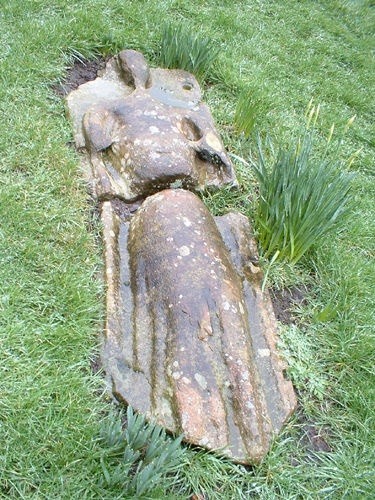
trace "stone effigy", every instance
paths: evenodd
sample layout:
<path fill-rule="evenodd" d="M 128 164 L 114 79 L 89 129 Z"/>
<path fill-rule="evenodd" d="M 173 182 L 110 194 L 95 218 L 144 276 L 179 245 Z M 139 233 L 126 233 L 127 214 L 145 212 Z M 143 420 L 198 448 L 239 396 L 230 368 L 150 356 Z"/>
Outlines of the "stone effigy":
<path fill-rule="evenodd" d="M 196 195 L 190 191 L 236 183 L 233 169 L 215 129 L 207 107 L 202 104 L 198 84 L 189 73 L 173 70 L 150 70 L 141 55 L 133 51 L 125 51 L 110 61 L 104 76 L 82 86 L 67 98 L 75 129 L 76 145 L 87 149 L 94 192 L 101 202 L 107 290 L 107 315 L 102 358 L 115 396 L 173 432 L 183 432 L 187 442 L 214 450 L 219 449 L 238 462 L 251 463 L 261 460 L 267 451 L 271 440 L 295 408 L 296 402 L 292 385 L 283 375 L 285 367 L 276 350 L 277 335 L 276 324 L 268 294 L 260 292 L 262 275 L 257 265 L 257 249 L 247 217 L 233 213 L 214 218 Z"/>

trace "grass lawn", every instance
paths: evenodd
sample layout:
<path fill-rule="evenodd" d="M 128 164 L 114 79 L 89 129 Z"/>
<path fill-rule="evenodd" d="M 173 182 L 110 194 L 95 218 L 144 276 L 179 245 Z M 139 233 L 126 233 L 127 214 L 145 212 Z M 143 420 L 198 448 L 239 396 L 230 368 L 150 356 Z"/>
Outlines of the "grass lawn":
<path fill-rule="evenodd" d="M 0 111 L 0 346 L 0 498 L 124 498 L 121 485 L 105 482 L 100 458 L 106 453 L 99 438 L 101 423 L 112 407 L 100 374 L 94 374 L 91 366 L 97 355 L 104 310 L 100 232 L 79 169 L 79 156 L 69 145 L 73 134 L 62 101 L 51 89 L 75 58 L 89 58 L 131 48 L 143 51 L 150 63 L 155 65 L 164 23 L 180 24 L 211 39 L 221 51 L 206 80 L 205 95 L 229 151 L 240 158 L 255 154 L 255 142 L 241 139 L 233 126 L 237 102 L 242 91 L 250 94 L 255 131 L 270 133 L 279 144 L 294 144 L 304 125 L 304 111 L 311 98 L 322 106 L 317 126 L 316 157 L 323 153 L 329 129 L 335 122 L 335 152 L 343 166 L 355 174 L 352 184 L 353 204 L 346 228 L 324 240 L 296 265 L 276 263 L 269 269 L 268 282 L 276 290 L 297 285 L 309 288 L 306 303 L 295 309 L 296 323 L 281 326 L 281 342 L 299 398 L 299 408 L 260 466 L 247 469 L 205 453 L 188 449 L 172 489 L 168 481 L 160 480 L 153 498 L 190 498 L 194 493 L 208 499 L 275 498 L 373 498 L 375 489 L 374 362 L 375 243 L 374 120 L 374 42 L 375 8 L 372 0 L 268 0 L 148 0 L 48 0 L 0 0 Z M 255 178 L 241 161 L 235 160 L 242 188 L 238 194 L 228 192 L 205 196 L 211 210 L 219 214 L 234 208 L 253 216 L 256 196 Z M 356 114 L 356 120 L 344 134 L 346 123 Z"/>

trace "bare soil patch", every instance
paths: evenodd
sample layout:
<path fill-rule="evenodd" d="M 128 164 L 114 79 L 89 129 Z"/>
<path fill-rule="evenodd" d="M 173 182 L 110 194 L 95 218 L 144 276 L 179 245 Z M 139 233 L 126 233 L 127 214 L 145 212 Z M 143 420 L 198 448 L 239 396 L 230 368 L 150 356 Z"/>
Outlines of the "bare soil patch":
<path fill-rule="evenodd" d="M 329 434 L 327 429 L 320 428 L 312 423 L 307 423 L 303 428 L 304 435 L 303 436 L 302 441 L 308 451 L 313 452 L 331 452 L 332 450 L 330 446 L 327 441 L 329 440 Z"/>
<path fill-rule="evenodd" d="M 72 67 L 68 68 L 65 78 L 59 83 L 53 86 L 54 91 L 58 96 L 64 97 L 77 88 L 82 84 L 95 79 L 98 75 L 98 71 L 104 69 L 109 57 L 105 58 L 104 57 L 91 60 L 85 60 L 75 61 Z"/>
<path fill-rule="evenodd" d="M 309 290 L 305 285 L 300 285 L 278 290 L 270 288 L 270 294 L 275 314 L 277 320 L 284 324 L 292 324 L 297 320 L 293 314 L 293 307 L 306 303 L 306 296 Z"/>

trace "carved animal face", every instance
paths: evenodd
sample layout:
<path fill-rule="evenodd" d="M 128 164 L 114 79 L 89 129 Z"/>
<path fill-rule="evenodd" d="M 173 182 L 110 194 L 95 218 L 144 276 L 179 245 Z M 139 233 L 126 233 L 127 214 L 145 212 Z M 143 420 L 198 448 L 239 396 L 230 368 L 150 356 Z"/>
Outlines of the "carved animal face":
<path fill-rule="evenodd" d="M 223 185 L 236 183 L 232 165 L 224 150 L 222 143 L 215 129 L 209 110 L 201 101 L 201 92 L 197 80 L 186 71 L 158 69 L 150 70 L 142 54 L 129 50 L 120 53 L 110 65 L 102 79 L 112 79 L 114 89 L 113 94 L 107 93 L 83 114 L 83 131 L 86 147 L 90 153 L 93 176 L 98 197 L 105 198 L 118 197 L 128 201 L 143 198 L 160 190 L 175 185 L 200 190 L 210 186 L 219 187 Z M 124 97 L 116 98 L 118 89 L 121 85 L 127 88 Z"/>

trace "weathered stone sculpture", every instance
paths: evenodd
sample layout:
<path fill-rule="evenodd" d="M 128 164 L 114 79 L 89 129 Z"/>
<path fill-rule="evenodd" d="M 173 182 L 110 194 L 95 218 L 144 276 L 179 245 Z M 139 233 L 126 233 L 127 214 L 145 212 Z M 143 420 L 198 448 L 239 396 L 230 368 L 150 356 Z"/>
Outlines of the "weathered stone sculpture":
<path fill-rule="evenodd" d="M 296 405 L 292 384 L 283 375 L 284 366 L 276 351 L 276 324 L 268 295 L 261 292 L 261 273 L 257 265 L 257 252 L 247 217 L 236 213 L 214 218 L 195 194 L 183 189 L 164 189 L 179 183 L 183 188 L 200 189 L 236 182 L 233 170 L 214 128 L 208 109 L 201 103 L 198 84 L 187 72 L 149 69 L 142 56 L 134 51 L 125 51 L 109 63 L 104 77 L 84 85 L 69 96 L 68 103 L 74 120 L 77 146 L 85 146 L 88 152 L 95 193 L 102 202 L 102 213 L 107 291 L 107 315 L 103 353 L 103 361 L 114 395 L 173 432 L 183 432 L 187 441 L 211 449 L 220 449 L 235 460 L 243 463 L 259 461 L 267 452 L 272 436 L 278 432 Z"/>
<path fill-rule="evenodd" d="M 101 199 L 108 199 L 116 196 L 128 202 L 143 198 L 164 188 L 176 186 L 198 189 L 236 183 L 233 168 L 214 126 L 209 110 L 201 101 L 201 94 L 198 82 L 191 74 L 181 70 L 150 70 L 142 54 L 129 50 L 121 53 L 112 61 L 103 77 L 82 86 L 68 96 L 68 105 L 76 127 L 77 146 L 86 147 L 89 153 L 95 193 Z"/>
<path fill-rule="evenodd" d="M 276 332 L 270 304 L 261 294 L 258 268 L 251 263 L 256 254 L 247 218 L 239 214 L 230 214 L 214 219 L 196 195 L 184 190 L 167 190 L 149 197 L 129 223 L 121 220 L 110 201 L 103 204 L 108 294 L 107 333 L 104 352 L 115 395 L 156 420 L 173 432 L 183 431 L 187 441 L 213 449 L 223 448 L 228 455 L 239 461 L 260 460 L 268 448 L 271 435 L 279 430 L 294 407 L 295 401 L 291 384 L 282 377 L 283 366 L 275 351 Z"/>

